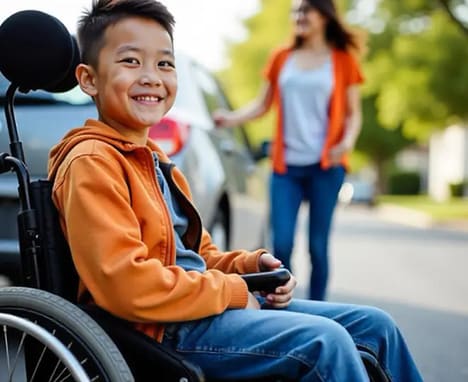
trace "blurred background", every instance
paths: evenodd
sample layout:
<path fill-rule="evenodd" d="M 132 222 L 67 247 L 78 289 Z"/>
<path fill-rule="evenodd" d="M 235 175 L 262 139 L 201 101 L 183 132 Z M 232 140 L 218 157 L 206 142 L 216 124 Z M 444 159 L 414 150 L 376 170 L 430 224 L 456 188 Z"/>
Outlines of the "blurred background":
<path fill-rule="evenodd" d="M 454 201 L 452 211 L 447 204 L 444 209 L 431 201 L 441 202 L 468 194 L 468 135 L 465 123 L 468 114 L 466 86 L 468 82 L 468 2 L 464 0 L 338 0 L 337 5 L 344 11 L 346 21 L 367 37 L 367 53 L 361 58 L 366 79 L 362 90 L 364 115 L 363 129 L 353 159 L 353 174 L 341 196 L 343 201 L 386 202 L 410 203 L 441 220 L 468 215 L 466 207 Z M 289 18 L 290 0 L 254 0 L 235 2 L 208 0 L 193 2 L 182 0 L 162 0 L 176 17 L 175 46 L 177 50 L 185 52 L 214 73 L 220 80 L 234 107 L 244 104 L 255 96 L 260 84 L 263 65 L 272 48 L 285 41 L 291 24 Z M 14 11 L 31 8 L 42 10 L 58 17 L 74 33 L 78 16 L 91 0 L 48 1 L 18 0 L 14 2 L 3 2 L 0 9 L 0 22 Z M 258 143 L 271 137 L 271 115 L 247 126 L 249 135 L 253 141 Z M 393 197 L 389 195 L 422 195 L 417 198 Z"/>
<path fill-rule="evenodd" d="M 362 59 L 366 81 L 362 89 L 364 118 L 363 128 L 353 160 L 354 173 L 359 179 L 356 199 L 371 199 L 371 195 L 427 195 L 439 202 L 468 194 L 468 134 L 466 129 L 468 68 L 468 3 L 464 0 L 406 0 L 402 1 L 382 0 L 344 0 L 337 2 L 346 13 L 346 21 L 367 36 L 367 52 Z M 230 44 L 228 52 L 229 61 L 222 73 L 223 82 L 235 105 L 242 104 L 256 94 L 260 80 L 259 75 L 269 52 L 288 35 L 290 1 L 286 0 L 262 1 L 261 11 L 243 21 L 249 35 L 243 42 Z M 260 139 L 271 134 L 272 123 L 267 118 L 252 126 L 251 133 Z M 466 218 L 468 211 L 459 205 L 455 209 Z M 430 201 L 422 197 L 413 201 L 419 204 Z M 371 183 L 372 188 L 364 187 L 361 183 Z M 409 198 L 401 198 L 402 204 Z"/>

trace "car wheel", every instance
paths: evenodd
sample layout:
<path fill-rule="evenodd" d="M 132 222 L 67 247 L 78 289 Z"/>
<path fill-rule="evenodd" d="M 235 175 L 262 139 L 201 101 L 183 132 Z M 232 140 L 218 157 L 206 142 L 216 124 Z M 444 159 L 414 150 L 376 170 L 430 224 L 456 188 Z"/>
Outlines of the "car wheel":
<path fill-rule="evenodd" d="M 227 216 L 223 210 L 218 210 L 211 226 L 210 233 L 213 243 L 222 251 L 227 251 L 228 247 L 228 231 Z"/>

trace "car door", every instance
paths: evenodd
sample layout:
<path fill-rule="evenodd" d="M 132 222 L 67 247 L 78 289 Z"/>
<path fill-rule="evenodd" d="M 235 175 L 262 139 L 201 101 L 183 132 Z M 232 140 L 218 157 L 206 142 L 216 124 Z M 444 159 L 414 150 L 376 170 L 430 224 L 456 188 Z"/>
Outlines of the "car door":
<path fill-rule="evenodd" d="M 47 178 L 47 163 L 49 150 L 72 128 L 81 126 L 86 119 L 97 116 L 96 109 L 90 97 L 81 92 L 78 86 L 70 91 L 63 93 L 51 93 L 43 91 L 32 91 L 27 94 L 19 92 L 15 97 L 14 115 L 17 128 L 18 138 L 21 144 L 31 179 Z M 17 222 L 17 215 L 19 206 L 17 177 L 12 171 L 0 175 L 0 274 L 19 275 L 19 252 Z M 9 133 L 5 117 L 0 115 L 0 153 L 11 153 Z M 6 99 L 6 91 L 10 83 L 0 73 L 0 108 L 4 110 Z"/>
<path fill-rule="evenodd" d="M 266 169 L 258 165 L 253 158 L 251 147 L 247 134 L 242 126 L 231 128 L 216 128 L 213 122 L 209 134 L 219 152 L 227 177 L 227 184 L 231 206 L 230 224 L 231 228 L 231 248 L 242 248 L 253 249 L 261 245 L 267 219 L 267 187 Z M 194 64 L 193 72 L 203 95 L 207 109 L 210 114 L 218 108 L 231 108 L 229 103 L 221 87 L 213 75 L 201 66 Z"/>

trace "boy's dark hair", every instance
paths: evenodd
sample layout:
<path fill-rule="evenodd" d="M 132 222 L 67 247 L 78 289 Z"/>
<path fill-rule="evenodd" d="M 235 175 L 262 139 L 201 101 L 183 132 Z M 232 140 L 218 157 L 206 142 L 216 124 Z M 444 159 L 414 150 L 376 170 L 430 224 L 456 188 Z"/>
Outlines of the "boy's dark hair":
<path fill-rule="evenodd" d="M 93 0 L 91 9 L 83 13 L 78 22 L 78 40 L 80 48 L 82 62 L 97 68 L 99 53 L 105 43 L 104 38 L 105 32 L 109 26 L 113 25 L 125 18 L 137 16 L 153 20 L 160 24 L 170 35 L 171 40 L 173 40 L 173 29 L 175 22 L 173 15 L 167 9 L 163 4 L 156 0 Z"/>

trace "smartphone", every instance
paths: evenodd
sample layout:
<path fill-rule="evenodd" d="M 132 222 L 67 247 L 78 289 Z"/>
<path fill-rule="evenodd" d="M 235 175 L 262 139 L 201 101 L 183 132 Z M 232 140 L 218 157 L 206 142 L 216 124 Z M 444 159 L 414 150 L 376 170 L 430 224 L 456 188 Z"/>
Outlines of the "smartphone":
<path fill-rule="evenodd" d="M 279 286 L 283 285 L 290 279 L 291 275 L 287 269 L 283 268 L 280 268 L 272 271 L 243 274 L 241 276 L 247 284 L 249 291 L 254 292 L 254 291 L 271 293 Z"/>

